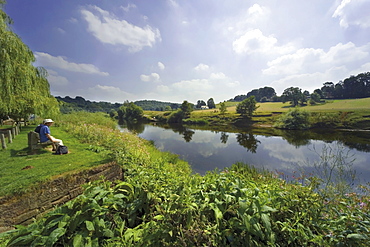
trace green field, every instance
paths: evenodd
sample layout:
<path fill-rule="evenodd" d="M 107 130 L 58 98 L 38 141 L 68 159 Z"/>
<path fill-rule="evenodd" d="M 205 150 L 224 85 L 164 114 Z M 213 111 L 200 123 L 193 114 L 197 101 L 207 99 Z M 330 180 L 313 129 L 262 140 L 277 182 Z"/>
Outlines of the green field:
<path fill-rule="evenodd" d="M 357 111 L 355 110 L 361 111 L 365 110 L 370 112 L 370 98 L 365 98 L 361 99 L 357 99 L 335 100 L 330 100 L 323 104 L 312 105 L 300 107 L 303 109 L 310 111 L 325 111 L 329 112 L 338 111 Z M 287 103 L 284 104 L 280 102 L 267 102 L 265 103 L 261 103 L 257 104 L 260 106 L 257 110 L 257 112 L 277 112 L 281 111 L 282 112 L 287 111 L 292 107 Z"/>
<path fill-rule="evenodd" d="M 363 99 L 328 100 L 320 104 L 312 105 L 299 106 L 300 109 L 307 111 L 311 113 L 311 122 L 312 126 L 331 126 L 331 128 L 345 128 L 370 129 L 370 98 L 362 98 Z M 245 119 L 241 119 L 240 115 L 236 113 L 236 106 L 241 102 L 224 102 L 227 106 L 227 112 L 222 115 L 219 110 L 219 105 L 217 105 L 217 109 L 201 110 L 194 110 L 191 114 L 191 119 L 194 122 L 203 120 L 203 122 L 207 122 L 210 127 L 219 126 L 217 125 L 224 126 L 236 123 L 239 125 L 252 125 L 255 127 L 260 127 L 273 126 L 276 121 L 282 114 L 294 108 L 289 103 L 275 102 L 271 102 L 257 103 L 258 107 L 249 123 Z M 166 112 L 145 112 L 151 116 L 155 116 L 161 118 L 162 115 L 165 119 Z"/>

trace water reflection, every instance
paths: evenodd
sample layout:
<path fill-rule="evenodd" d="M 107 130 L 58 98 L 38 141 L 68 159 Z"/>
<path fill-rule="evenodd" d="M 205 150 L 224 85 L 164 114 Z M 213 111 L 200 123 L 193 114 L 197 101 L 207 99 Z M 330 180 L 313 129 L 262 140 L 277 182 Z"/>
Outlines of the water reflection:
<path fill-rule="evenodd" d="M 239 144 L 239 145 L 244 147 L 249 151 L 253 153 L 256 153 L 257 147 L 258 147 L 258 143 L 260 143 L 260 141 L 258 141 L 252 133 L 245 134 L 241 134 L 241 133 L 236 135 L 236 139 Z"/>
<path fill-rule="evenodd" d="M 370 182 L 370 138 L 369 133 L 363 133 L 361 134 L 345 132 L 336 132 L 288 131 L 277 131 L 272 129 L 243 131 L 237 132 L 215 131 L 191 129 L 180 125 L 167 126 L 137 125 L 124 126 L 137 133 L 141 137 L 149 140 L 153 140 L 158 149 L 178 154 L 182 158 L 188 161 L 194 171 L 203 174 L 216 168 L 222 169 L 228 167 L 237 162 L 243 162 L 258 167 L 281 172 L 289 176 L 295 171 L 303 170 L 312 171 L 315 163 L 320 159 L 320 151 L 326 148 L 332 148 L 343 147 L 345 151 L 351 153 L 355 159 L 354 164 L 359 179 L 363 182 Z"/>

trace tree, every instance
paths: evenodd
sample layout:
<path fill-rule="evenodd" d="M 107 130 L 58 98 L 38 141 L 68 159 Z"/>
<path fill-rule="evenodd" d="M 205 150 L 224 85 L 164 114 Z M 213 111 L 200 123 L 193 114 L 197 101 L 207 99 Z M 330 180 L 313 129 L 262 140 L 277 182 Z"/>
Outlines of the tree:
<path fill-rule="evenodd" d="M 0 115 L 7 115 L 17 120 L 21 118 L 27 119 L 30 114 L 36 114 L 42 116 L 49 117 L 56 116 L 59 112 L 59 106 L 58 102 L 50 93 L 50 86 L 47 80 L 47 71 L 41 67 L 37 68 L 33 66 L 33 62 L 35 62 L 35 58 L 32 52 L 10 28 L 11 20 L 3 10 L 3 1 L 0 1 L 0 90 Z"/>
<path fill-rule="evenodd" d="M 206 103 L 202 100 L 198 100 L 197 103 L 196 108 L 201 108 L 201 106 L 206 106 Z"/>
<path fill-rule="evenodd" d="M 143 115 L 143 111 L 142 108 L 136 105 L 132 102 L 125 102 L 119 109 L 117 112 L 120 121 L 124 120 L 129 121 L 136 121 L 142 119 Z"/>
<path fill-rule="evenodd" d="M 319 94 L 315 92 L 316 93 L 312 93 L 310 96 L 310 101 L 309 101 L 311 105 L 315 104 L 320 102 L 321 99 Z"/>
<path fill-rule="evenodd" d="M 213 98 L 210 98 L 209 100 L 208 98 L 207 105 L 209 109 L 213 109 L 217 107 L 216 106 L 214 102 Z"/>
<path fill-rule="evenodd" d="M 297 87 L 291 87 L 286 89 L 285 89 L 281 97 L 283 103 L 290 101 L 290 104 L 294 105 L 292 106 L 296 106 L 300 103 L 303 104 L 306 102 L 306 98 L 301 89 Z"/>
<path fill-rule="evenodd" d="M 323 98 L 330 99 L 328 98 L 333 98 L 334 94 L 334 83 L 332 82 L 326 82 L 322 85 L 324 85 L 321 89 Z"/>
<path fill-rule="evenodd" d="M 250 118 L 252 117 L 254 111 L 258 108 L 257 103 L 254 96 L 250 96 L 252 97 L 247 98 L 237 105 L 236 110 L 236 112 L 245 117 Z"/>
<path fill-rule="evenodd" d="M 117 111 L 115 109 L 111 109 L 109 113 L 110 117 L 112 118 L 116 118 L 118 115 Z"/>
<path fill-rule="evenodd" d="M 255 96 L 256 101 L 261 102 L 263 98 L 265 102 L 266 101 L 272 101 L 272 98 L 277 95 L 276 94 L 275 90 L 271 87 L 266 87 L 268 86 L 261 88 L 257 89 L 253 89 L 253 90 L 247 93 L 246 98 L 253 96 Z"/>
<path fill-rule="evenodd" d="M 187 101 L 185 101 L 182 103 L 180 108 L 183 113 L 185 118 L 188 117 L 190 117 L 190 114 L 193 110 L 193 104 L 192 104 Z"/>
<path fill-rule="evenodd" d="M 225 102 L 221 102 L 223 103 L 220 103 L 220 113 L 223 115 L 226 113 L 227 109 Z"/>

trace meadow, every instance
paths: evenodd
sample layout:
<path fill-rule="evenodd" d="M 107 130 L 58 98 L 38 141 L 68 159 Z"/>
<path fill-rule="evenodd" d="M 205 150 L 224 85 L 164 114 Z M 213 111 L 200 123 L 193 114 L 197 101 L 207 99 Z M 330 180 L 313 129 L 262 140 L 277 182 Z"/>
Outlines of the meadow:
<path fill-rule="evenodd" d="M 320 104 L 300 106 L 297 108 L 309 112 L 311 116 L 310 121 L 312 127 L 346 128 L 355 129 L 370 129 L 370 98 L 365 98 L 361 99 L 335 100 L 328 100 Z M 221 114 L 219 110 L 219 104 L 216 105 L 216 109 L 200 110 L 194 110 L 191 114 L 190 119 L 186 119 L 185 124 L 190 124 L 206 125 L 212 128 L 219 126 L 225 126 L 235 125 L 247 127 L 272 127 L 282 114 L 286 113 L 294 108 L 289 103 L 275 102 L 269 102 L 257 103 L 258 108 L 254 113 L 251 119 L 243 119 L 240 115 L 236 113 L 236 105 L 240 102 L 225 102 L 227 109 L 226 114 Z M 165 112 L 157 112 L 149 111 L 145 113 L 151 117 L 155 117 L 160 120 L 165 121 L 169 114 Z"/>
<path fill-rule="evenodd" d="M 62 116 L 59 120 L 61 130 L 84 145 L 121 165 L 124 170 L 124 181 L 110 182 L 104 180 L 86 184 L 84 194 L 58 208 L 31 224 L 0 235 L 1 246 L 370 246 L 370 214 L 370 195 L 367 187 L 361 186 L 361 194 L 353 193 L 350 186 L 345 190 L 336 190 L 335 184 L 330 181 L 321 181 L 312 176 L 308 177 L 304 176 L 291 183 L 287 183 L 276 174 L 254 168 L 242 163 L 238 163 L 224 170 L 209 172 L 203 176 L 193 173 L 189 165 L 173 154 L 158 151 L 152 143 L 129 133 L 120 132 L 112 128 L 106 117 L 100 114 L 76 113 Z M 49 156 L 40 156 L 40 164 L 50 162 Z M 83 162 L 84 156 L 74 156 L 75 162 Z M 340 165 L 331 168 L 339 169 Z"/>

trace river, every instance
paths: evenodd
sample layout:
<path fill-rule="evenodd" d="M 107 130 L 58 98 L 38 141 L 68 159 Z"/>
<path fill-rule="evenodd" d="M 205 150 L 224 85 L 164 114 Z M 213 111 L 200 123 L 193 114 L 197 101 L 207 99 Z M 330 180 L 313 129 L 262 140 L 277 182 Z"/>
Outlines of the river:
<path fill-rule="evenodd" d="M 167 126 L 163 127 L 150 124 L 137 124 L 126 126 L 121 126 L 122 130 L 127 128 L 145 139 L 153 141 L 159 150 L 166 151 L 177 154 L 191 165 L 194 172 L 204 174 L 217 168 L 221 170 L 237 162 L 243 162 L 253 166 L 277 172 L 287 179 L 294 179 L 300 176 L 303 171 L 307 175 L 320 173 L 324 176 L 331 166 L 336 166 L 343 170 L 340 175 L 349 179 L 350 175 L 356 174 L 355 184 L 361 184 L 370 183 L 370 132 L 346 131 L 315 131 L 279 131 L 276 135 L 275 131 L 242 130 L 234 132 L 202 130 L 180 126 Z"/>

